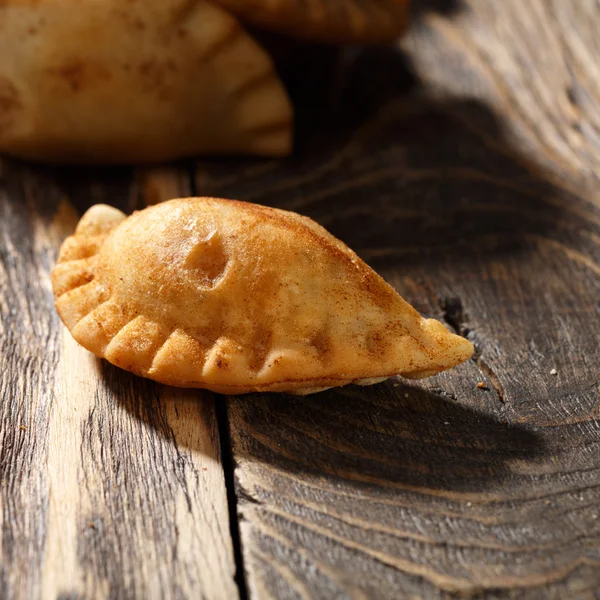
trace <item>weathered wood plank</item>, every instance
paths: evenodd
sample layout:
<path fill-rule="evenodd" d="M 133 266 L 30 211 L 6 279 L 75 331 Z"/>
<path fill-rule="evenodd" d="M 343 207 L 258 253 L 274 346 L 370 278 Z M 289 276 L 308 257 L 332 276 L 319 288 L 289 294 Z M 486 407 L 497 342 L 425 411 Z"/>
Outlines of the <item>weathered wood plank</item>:
<path fill-rule="evenodd" d="M 49 276 L 59 245 L 73 229 L 78 217 L 73 202 L 82 210 L 93 202 L 106 202 L 125 208 L 166 199 L 172 189 L 187 192 L 186 178 L 177 170 L 140 172 L 133 187 L 131 175 L 123 170 L 81 173 L 75 178 L 71 170 L 32 169 L 3 162 L 0 192 L 1 227 L 0 297 L 2 302 L 0 437 L 0 492 L 1 520 L 0 595 L 4 598 L 235 598 L 234 562 L 214 400 L 210 394 L 174 390 L 134 377 L 92 357 L 73 341 L 55 314 Z"/>
<path fill-rule="evenodd" d="M 590 598 L 600 588 L 600 381 L 598 372 L 600 328 L 600 212 L 592 185 L 600 155 L 597 134 L 598 4 L 591 2 L 488 2 L 472 0 L 451 16 L 423 15 L 401 51 L 366 51 L 348 66 L 340 111 L 320 119 L 312 131 L 301 132 L 297 157 L 286 162 L 201 162 L 196 172 L 200 193 L 245 199 L 309 214 L 354 248 L 423 313 L 442 318 L 476 343 L 476 359 L 450 373 L 420 383 L 390 382 L 369 389 L 349 388 L 300 399 L 272 395 L 228 399 L 244 565 L 252 598 L 436 598 L 455 593 L 494 598 Z M 569 97 L 578 97 L 576 112 Z"/>
<path fill-rule="evenodd" d="M 432 13 L 402 42 L 430 93 L 445 99 L 469 97 L 480 101 L 502 116 L 502 126 L 508 130 L 513 141 L 528 159 L 547 168 L 547 174 L 556 185 L 585 184 L 588 199 L 598 201 L 600 196 L 595 188 L 600 161 L 600 113 L 597 100 L 600 95 L 599 36 L 600 8 L 595 0 L 568 2 L 561 0 L 546 0 L 487 2 L 480 0 L 459 0 L 451 20 Z"/>

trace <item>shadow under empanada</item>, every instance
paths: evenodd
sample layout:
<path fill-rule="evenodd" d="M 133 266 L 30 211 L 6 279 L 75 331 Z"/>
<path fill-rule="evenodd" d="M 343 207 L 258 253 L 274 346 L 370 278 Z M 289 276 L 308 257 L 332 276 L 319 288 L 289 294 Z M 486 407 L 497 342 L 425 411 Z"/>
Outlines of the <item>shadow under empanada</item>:
<path fill-rule="evenodd" d="M 328 485 L 334 487 L 337 482 L 354 487 L 382 486 L 393 491 L 394 487 L 418 490 L 453 490 L 478 494 L 502 488 L 512 476 L 511 465 L 520 461 L 534 461 L 544 455 L 543 439 L 529 428 L 483 412 L 450 397 L 441 389 L 439 393 L 393 380 L 369 388 L 345 387 L 299 399 L 284 395 L 266 394 L 232 398 L 228 402 L 230 420 L 235 424 L 231 431 L 235 461 L 250 461 L 310 477 L 327 477 Z"/>
<path fill-rule="evenodd" d="M 348 386 L 305 397 L 297 397 L 276 393 L 243 395 L 228 399 L 202 390 L 173 388 L 139 378 L 102 360 L 101 371 L 104 384 L 115 402 L 133 416 L 137 422 L 170 443 L 213 457 L 218 456 L 218 438 L 214 402 L 226 404 L 230 423 L 236 423 L 230 431 L 235 462 L 245 460 L 315 477 L 325 476 L 334 484 L 336 480 L 352 487 L 397 486 L 427 490 L 452 490 L 474 493 L 500 489 L 511 476 L 511 464 L 543 457 L 545 452 L 543 438 L 530 428 L 474 408 L 443 390 L 433 391 L 393 379 L 371 387 Z"/>

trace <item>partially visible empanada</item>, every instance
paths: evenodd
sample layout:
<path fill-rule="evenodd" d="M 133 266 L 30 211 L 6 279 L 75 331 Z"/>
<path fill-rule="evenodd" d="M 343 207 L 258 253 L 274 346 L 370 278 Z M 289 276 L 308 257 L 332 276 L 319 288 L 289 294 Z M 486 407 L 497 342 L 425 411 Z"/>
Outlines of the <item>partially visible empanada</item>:
<path fill-rule="evenodd" d="M 425 377 L 457 365 L 470 357 L 474 349 L 469 341 L 451 333 L 438 321 L 423 318 L 344 244 L 308 218 L 293 213 L 246 203 L 208 198 L 191 198 L 168 201 L 126 217 L 118 210 L 102 205 L 93 206 L 82 218 L 74 235 L 65 241 L 52 276 L 57 310 L 75 339 L 87 349 L 125 369 L 170 385 L 205 388 L 229 394 L 257 391 L 284 391 L 300 394 L 350 383 L 370 384 L 397 374 L 412 378 Z"/>
<path fill-rule="evenodd" d="M 0 7 L 0 152 L 52 162 L 122 163 L 164 161 L 197 154 L 230 154 L 285 155 L 291 151 L 292 108 L 269 56 L 228 12 L 204 0 L 82 0 L 74 4 L 65 0 L 41 0 L 34 2 L 3 0 Z"/>
<path fill-rule="evenodd" d="M 245 21 L 269 29 L 299 38 L 328 43 L 379 43 L 393 40 L 405 30 L 409 22 L 410 0 L 214 0 L 219 4 Z"/>

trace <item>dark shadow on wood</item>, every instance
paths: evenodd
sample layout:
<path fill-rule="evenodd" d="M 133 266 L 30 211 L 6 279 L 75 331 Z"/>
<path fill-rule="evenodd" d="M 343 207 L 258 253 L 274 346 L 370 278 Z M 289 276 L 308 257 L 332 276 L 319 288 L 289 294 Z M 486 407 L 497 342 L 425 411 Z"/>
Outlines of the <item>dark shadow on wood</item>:
<path fill-rule="evenodd" d="M 411 0 L 411 6 L 412 20 L 416 19 L 427 13 L 435 13 L 450 17 L 457 13 L 464 8 L 461 0 Z"/>
<path fill-rule="evenodd" d="M 309 57 L 301 71 L 315 77 L 315 85 L 298 86 L 294 95 L 298 125 L 295 155 L 288 159 L 270 162 L 251 160 L 201 161 L 198 165 L 197 193 L 250 201 L 307 214 L 331 231 L 377 268 L 384 269 L 386 260 L 423 265 L 437 261 L 442 252 L 447 261 L 468 262 L 486 257 L 528 253 L 534 238 L 564 238 L 577 229 L 589 228 L 589 215 L 566 210 L 571 205 L 583 202 L 576 193 L 561 187 L 508 140 L 501 119 L 488 106 L 471 98 L 434 98 L 422 89 L 410 60 L 399 48 L 388 47 L 349 51 L 334 65 L 326 52 L 318 68 L 311 70 Z M 334 81 L 339 88 L 334 105 L 326 101 Z M 600 211 L 587 205 L 587 210 L 600 218 Z"/>
<path fill-rule="evenodd" d="M 328 391 L 307 397 L 296 397 L 280 394 L 252 394 L 228 399 L 217 396 L 216 402 L 228 402 L 228 409 L 236 411 L 237 439 L 234 449 L 236 462 L 243 459 L 285 469 L 292 473 L 320 475 L 354 486 L 407 486 L 432 490 L 450 490 L 476 493 L 502 489 L 511 477 L 511 461 L 533 461 L 544 456 L 544 441 L 533 429 L 480 412 L 463 404 L 443 390 L 434 392 L 391 380 L 380 385 L 364 388 L 352 386 Z M 163 393 L 165 387 L 149 380 L 137 377 L 102 360 L 102 377 L 116 402 L 138 420 L 175 445 L 177 441 L 166 417 Z M 199 408 L 199 423 L 203 404 L 214 400 L 202 397 L 203 391 L 187 391 L 186 395 L 196 395 Z"/>
<path fill-rule="evenodd" d="M 97 203 L 109 203 L 122 210 L 130 211 L 130 192 L 133 171 L 131 167 L 98 167 L 75 165 L 51 165 L 31 162 L 9 157 L 3 158 L 11 172 L 19 174 L 20 178 L 36 188 L 53 191 L 52 194 L 37 193 L 34 198 L 37 209 L 45 213 L 50 217 L 56 212 L 60 200 L 65 199 L 81 213 L 85 212 L 88 208 Z M 62 195 L 57 199 L 58 189 Z M 44 207 L 43 202 L 49 205 Z"/>
<path fill-rule="evenodd" d="M 275 394 L 229 398 L 228 406 L 236 416 L 236 443 L 234 447 L 236 459 L 261 463 L 291 472 L 319 476 L 326 475 L 332 487 L 338 482 L 357 487 L 372 486 L 393 487 L 397 485 L 426 490 L 453 490 L 475 494 L 504 489 L 512 476 L 511 465 L 512 461 L 526 461 L 530 464 L 544 456 L 544 444 L 541 437 L 532 429 L 484 414 L 459 402 L 441 390 L 436 393 L 392 380 L 369 388 L 351 386 L 301 398 Z"/>
<path fill-rule="evenodd" d="M 139 167 L 127 166 L 50 165 L 20 161 L 16 159 L 10 159 L 13 169 L 18 167 L 29 174 L 29 179 L 38 180 L 40 184 L 55 189 L 60 189 L 71 204 L 82 214 L 93 205 L 99 203 L 108 203 L 127 213 L 144 208 L 146 200 L 142 189 L 137 184 L 136 176 L 144 170 L 151 170 L 154 165 L 144 165 Z M 191 181 L 193 169 L 193 160 L 183 160 L 167 165 L 186 173 Z M 165 165 L 155 165 L 160 167 Z"/>
<path fill-rule="evenodd" d="M 121 210 L 129 212 L 131 208 L 131 202 L 130 198 L 133 169 L 126 166 L 112 167 L 67 165 L 44 168 L 54 177 L 57 184 L 63 189 L 68 196 L 70 201 L 77 209 L 82 214 L 93 205 L 99 203 L 105 203 L 110 198 L 110 204 Z"/>

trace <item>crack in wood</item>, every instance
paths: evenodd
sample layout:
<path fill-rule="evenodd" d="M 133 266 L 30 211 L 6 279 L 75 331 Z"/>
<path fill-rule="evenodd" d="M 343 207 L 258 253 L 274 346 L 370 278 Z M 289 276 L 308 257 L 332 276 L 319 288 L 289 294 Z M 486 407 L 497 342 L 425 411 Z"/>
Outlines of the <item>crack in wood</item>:
<path fill-rule="evenodd" d="M 448 296 L 437 300 L 442 311 L 442 318 L 457 334 L 470 339 L 475 337 L 472 327 L 466 325 L 467 319 L 463 303 L 460 297 L 456 296 Z M 496 393 L 500 402 L 506 405 L 506 396 L 504 388 L 500 379 L 492 367 L 483 356 L 483 349 L 478 345 L 475 349 L 474 354 L 472 359 L 489 382 L 492 388 Z"/>
<path fill-rule="evenodd" d="M 218 395 L 215 399 L 216 412 L 220 441 L 221 459 L 225 481 L 229 514 L 230 530 L 233 546 L 236 569 L 235 574 L 235 582 L 237 586 L 240 600 L 247 600 L 249 596 L 245 572 L 241 537 L 239 524 L 241 520 L 239 508 L 240 500 L 252 501 L 251 496 L 240 486 L 236 485 L 235 476 L 235 464 L 233 454 L 233 449 L 229 429 L 229 420 L 227 412 L 227 397 Z"/>
<path fill-rule="evenodd" d="M 504 388 L 498 376 L 491 366 L 487 362 L 480 353 L 474 357 L 475 362 L 487 379 L 496 393 L 501 403 L 505 405 L 506 401 Z"/>
<path fill-rule="evenodd" d="M 461 298 L 457 296 L 447 296 L 437 300 L 442 311 L 443 318 L 449 326 L 453 329 L 456 334 L 466 337 L 470 330 L 465 325 L 465 314 L 463 304 Z"/>

